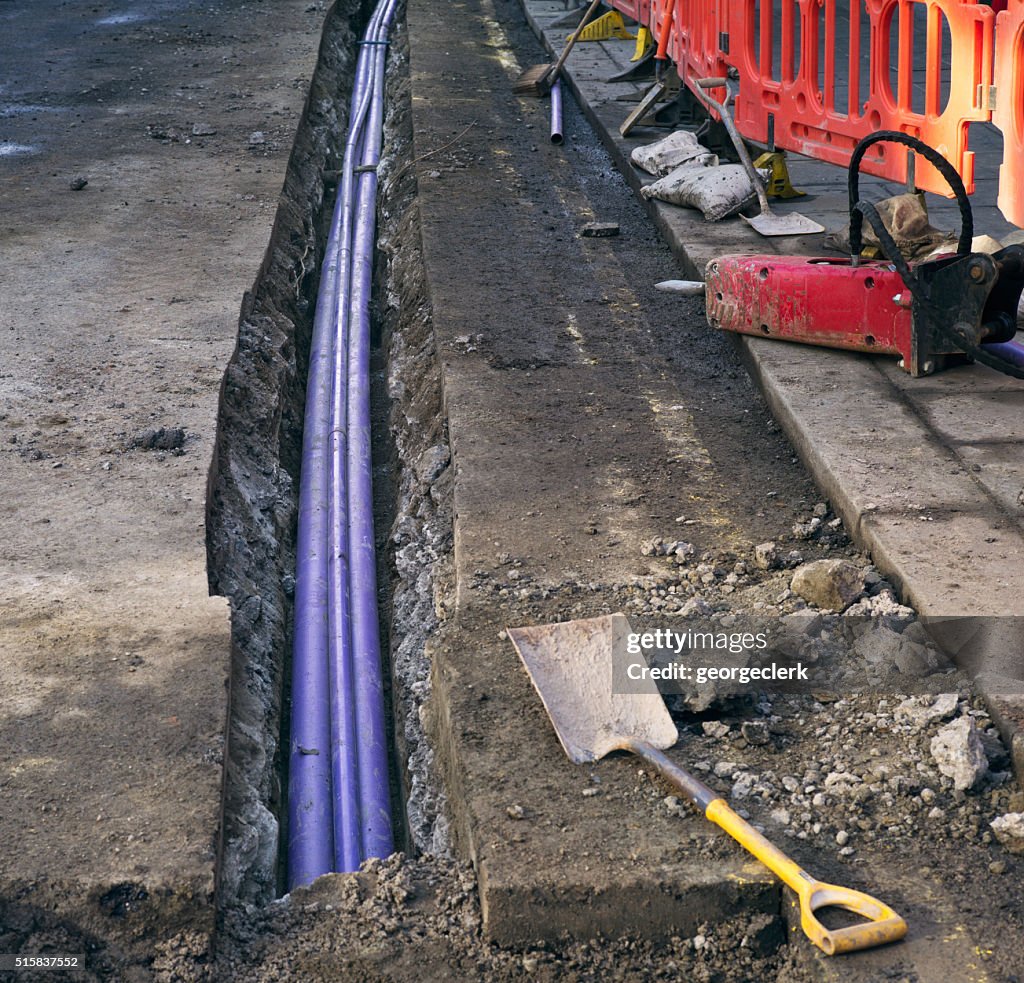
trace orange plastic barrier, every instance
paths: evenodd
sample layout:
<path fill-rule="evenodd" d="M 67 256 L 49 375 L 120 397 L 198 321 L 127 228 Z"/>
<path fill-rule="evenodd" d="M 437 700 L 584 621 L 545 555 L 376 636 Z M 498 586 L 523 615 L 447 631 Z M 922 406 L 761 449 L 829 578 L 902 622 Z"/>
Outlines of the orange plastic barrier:
<path fill-rule="evenodd" d="M 960 173 L 969 192 L 973 191 L 973 154 L 968 148 L 969 122 L 989 119 L 989 111 L 978 99 L 991 82 L 994 15 L 989 7 L 964 0 L 728 0 L 737 9 L 728 59 L 740 72 L 737 121 L 742 134 L 755 141 L 768 141 L 773 120 L 776 145 L 822 160 L 845 165 L 859 139 L 881 129 L 897 130 L 920 138 L 945 156 Z M 907 149 L 880 144 L 864 161 L 863 170 L 898 182 L 907 177 Z M 948 195 L 947 185 L 931 166 L 919 159 L 915 174 L 916 186 Z M 924 31 L 915 31 L 915 18 L 923 18 Z"/>
<path fill-rule="evenodd" d="M 998 206 L 1006 219 L 1019 226 L 1024 226 L 1024 0 L 1010 0 L 1006 10 L 997 15 L 996 26 L 994 85 L 996 89 L 992 120 L 1002 132 L 1004 152 L 999 172 Z"/>
<path fill-rule="evenodd" d="M 650 5 L 646 3 L 642 3 L 642 0 L 614 0 L 616 1 L 612 4 L 619 12 L 645 26 L 646 22 L 642 19 L 643 13 L 641 7 Z"/>
<path fill-rule="evenodd" d="M 693 79 L 724 75 L 731 65 L 741 76 L 736 106 L 737 125 L 744 136 L 836 164 L 846 165 L 859 139 L 880 129 L 894 129 L 916 136 L 937 149 L 958 169 L 969 193 L 974 189 L 974 159 L 968 145 L 968 124 L 992 118 L 986 98 L 992 81 L 995 15 L 989 7 L 970 0 L 654 0 L 645 17 L 642 7 L 652 0 L 612 0 L 614 6 L 650 27 L 656 38 L 667 16 L 673 19 L 668 49 L 682 79 L 693 89 Z M 907 149 L 879 143 L 862 163 L 863 170 L 898 182 L 907 178 Z M 1020 26 L 1024 0 L 1011 0 L 1011 9 L 999 18 L 1017 18 L 1013 46 L 1015 113 L 1024 105 L 1024 69 Z M 918 160 L 914 178 L 918 187 L 947 195 L 948 186 L 928 163 Z M 1017 121 L 1015 153 L 1019 153 L 1024 132 Z M 1014 171 L 1024 163 L 1010 162 L 1008 140 L 1006 168 Z"/>
<path fill-rule="evenodd" d="M 654 36 L 658 38 L 665 16 L 671 16 L 673 21 L 667 54 L 676 65 L 679 76 L 692 89 L 692 79 L 722 76 L 729 69 L 724 54 L 720 49 L 720 37 L 728 28 L 728 4 L 717 0 L 657 0 L 654 6 Z"/>

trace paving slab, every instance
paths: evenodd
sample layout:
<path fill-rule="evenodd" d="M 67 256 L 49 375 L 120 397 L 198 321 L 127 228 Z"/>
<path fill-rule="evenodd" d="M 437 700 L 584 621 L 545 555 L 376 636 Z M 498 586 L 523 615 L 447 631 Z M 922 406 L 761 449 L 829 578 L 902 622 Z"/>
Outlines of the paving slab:
<path fill-rule="evenodd" d="M 933 619 L 936 634 L 974 673 L 1012 751 L 1019 774 L 1024 766 L 1024 566 L 1024 535 L 1019 497 L 1024 486 L 1024 443 L 1016 417 L 1022 398 L 1021 384 L 982 366 L 967 366 L 912 380 L 892 360 L 739 336 L 737 343 L 773 410 L 803 460 L 852 533 L 924 618 Z M 613 41 L 581 45 L 570 56 L 565 70 L 569 85 L 634 191 L 650 180 L 628 162 L 633 147 L 659 139 L 667 131 L 638 128 L 625 140 L 617 131 L 629 108 L 617 99 L 624 86 L 605 81 L 628 65 L 632 42 Z M 648 200 L 649 212 L 689 275 L 701 278 L 707 261 L 722 254 L 826 255 L 821 236 L 760 238 L 738 218 L 711 225 L 695 211 Z M 780 212 L 795 208 L 832 230 L 847 223 L 846 170 L 791 155 L 790 168 L 796 188 L 807 182 L 815 194 L 776 206 Z M 993 127 L 976 126 L 978 189 L 972 200 L 976 232 L 998 237 L 1015 230 L 994 207 L 998 139 Z M 545 29 L 564 10 L 552 0 L 524 0 L 525 15 L 550 52 L 560 51 L 565 31 Z M 935 226 L 956 229 L 955 204 L 930 194 L 929 211 Z M 877 200 L 904 189 L 867 176 L 862 181 L 865 197 Z M 937 627 L 943 618 L 959 621 L 958 630 Z"/>
<path fill-rule="evenodd" d="M 295 127 L 317 52 L 323 13 L 300 0 L 271 4 L 218 1 L 201 6 L 157 0 L 124 10 L 105 3 L 47 1 L 0 11 L 5 53 L 0 75 L 0 198 L 5 266 L 0 322 L 0 512 L 3 516 L 0 582 L 0 921 L 9 930 L 30 931 L 34 910 L 55 913 L 93 936 L 145 949 L 148 930 L 211 932 L 231 636 L 227 600 L 208 596 L 205 509 L 222 376 L 235 344 L 240 300 L 259 268 L 269 237 Z"/>

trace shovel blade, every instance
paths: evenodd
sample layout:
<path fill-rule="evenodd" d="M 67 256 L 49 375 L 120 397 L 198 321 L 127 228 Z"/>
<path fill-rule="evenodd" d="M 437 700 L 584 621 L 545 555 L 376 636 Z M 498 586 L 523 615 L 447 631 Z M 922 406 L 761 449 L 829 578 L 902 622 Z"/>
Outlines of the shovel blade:
<path fill-rule="evenodd" d="M 824 226 L 798 213 L 788 213 L 783 215 L 773 212 L 763 212 L 759 215 L 754 217 L 741 216 L 752 228 L 760 234 L 767 237 L 804 235 L 820 233 L 825 231 Z"/>
<path fill-rule="evenodd" d="M 623 645 L 631 626 L 624 615 L 616 614 L 597 618 L 545 625 L 508 629 L 508 633 L 546 709 L 567 756 L 575 763 L 595 761 L 613 750 L 630 748 L 635 741 L 642 741 L 661 750 L 676 744 L 678 733 L 661 695 L 652 680 L 631 682 L 631 693 L 613 693 L 613 645 Z"/>

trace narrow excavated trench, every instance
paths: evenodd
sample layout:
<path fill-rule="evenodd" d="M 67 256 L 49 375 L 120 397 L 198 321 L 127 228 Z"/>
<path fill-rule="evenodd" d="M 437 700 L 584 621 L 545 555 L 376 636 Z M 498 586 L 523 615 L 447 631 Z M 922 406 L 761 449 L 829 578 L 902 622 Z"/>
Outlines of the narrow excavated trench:
<path fill-rule="evenodd" d="M 210 475 L 208 541 L 210 590 L 231 600 L 233 648 L 224 801 L 218 885 L 220 903 L 265 904 L 284 890 L 288 725 L 298 492 L 307 363 L 319 274 L 345 134 L 357 39 L 367 11 L 350 0 L 342 0 L 327 17 L 318 65 L 294 145 L 270 243 L 252 290 L 243 299 L 237 346 L 223 383 L 216 452 Z M 450 459 L 441 411 L 440 384 L 423 281 L 414 175 L 406 163 L 411 151 L 407 42 L 402 30 L 389 58 L 384 160 L 380 168 L 379 243 L 375 282 L 372 394 L 374 421 L 374 498 L 382 651 L 392 670 L 387 693 L 393 732 L 392 780 L 396 844 L 407 852 L 448 850 L 443 795 L 432 775 L 432 755 L 423 733 L 422 708 L 429 694 L 429 667 L 422 651 L 444 604 L 434 576 L 451 550 Z"/>

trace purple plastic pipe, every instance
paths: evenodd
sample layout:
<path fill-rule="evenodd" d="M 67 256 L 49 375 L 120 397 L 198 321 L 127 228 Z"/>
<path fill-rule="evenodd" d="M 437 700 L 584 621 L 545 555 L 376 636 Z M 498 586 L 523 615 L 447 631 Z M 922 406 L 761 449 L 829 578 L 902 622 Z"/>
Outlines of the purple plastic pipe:
<path fill-rule="evenodd" d="M 377 175 L 383 126 L 385 46 L 375 45 L 373 96 L 364 142 L 357 191 L 355 243 L 352 266 L 352 290 L 348 368 L 348 464 L 349 544 L 353 593 L 352 616 L 352 644 L 356 681 L 356 720 L 361 834 L 364 858 L 386 856 L 393 851 L 388 760 L 376 586 L 376 558 L 373 516 L 370 398 L 370 306 L 375 238 Z M 396 0 L 390 0 L 378 41 L 385 41 Z"/>
<path fill-rule="evenodd" d="M 328 427 L 331 391 L 331 361 L 333 345 L 332 311 L 338 288 L 340 211 L 336 208 L 325 253 L 312 336 L 308 374 L 299 497 L 292 680 L 292 710 L 290 730 L 289 771 L 288 887 L 307 883 L 331 869 L 333 858 L 330 758 L 331 737 L 326 654 L 327 630 L 327 489 Z"/>
<path fill-rule="evenodd" d="M 374 53 L 380 48 L 365 44 L 360 47 L 339 194 L 343 212 L 340 246 L 340 281 L 335 303 L 336 341 L 332 372 L 330 516 L 329 529 L 329 614 L 328 659 L 330 687 L 331 750 L 333 810 L 333 870 L 348 871 L 357 869 L 363 857 L 359 821 L 357 737 L 355 723 L 355 679 L 351 645 L 351 597 L 347 506 L 347 363 L 354 215 L 354 169 L 360 149 L 372 95 Z M 384 4 L 375 11 L 365 33 L 365 41 L 374 39 L 379 30 Z"/>
<path fill-rule="evenodd" d="M 385 0 L 373 13 L 360 50 L 352 96 L 352 114 L 341 183 L 325 252 L 311 345 L 303 442 L 296 577 L 289 786 L 288 889 L 332 870 L 354 870 L 364 857 L 391 853 L 389 798 L 384 800 L 386 824 L 381 821 L 379 795 L 363 804 L 362 791 L 374 783 L 359 777 L 359 766 L 365 758 L 369 776 L 382 776 L 388 788 L 375 580 L 352 582 L 349 560 L 347 415 L 350 398 L 347 387 L 350 311 L 358 311 L 358 324 L 365 322 L 368 347 L 368 293 L 361 289 L 358 302 L 352 291 L 352 257 L 368 250 L 372 269 L 372 201 L 368 248 L 365 244 L 365 216 L 357 224 L 357 243 L 352 245 L 354 218 L 354 160 L 365 155 L 364 143 L 379 149 L 383 109 L 382 84 L 387 26 L 395 10 L 396 0 Z M 366 635 L 367 588 L 373 604 L 373 636 L 369 659 L 353 641 Z M 353 634 L 351 607 L 353 593 L 359 610 L 359 635 Z M 360 515 L 368 509 L 372 550 L 372 497 L 357 505 Z M 363 815 L 372 816 L 373 836 L 363 836 Z M 356 748 L 365 730 L 372 743 L 366 751 Z M 376 684 L 363 680 L 371 665 L 376 667 Z M 373 107 L 369 137 L 364 125 Z M 365 470 L 370 468 L 367 429 L 366 452 Z"/>
<path fill-rule="evenodd" d="M 562 121 L 562 92 L 560 79 L 556 79 L 550 91 L 551 109 L 551 120 L 550 137 L 552 144 L 559 145 L 563 144 Z"/>

